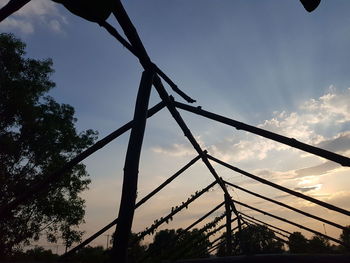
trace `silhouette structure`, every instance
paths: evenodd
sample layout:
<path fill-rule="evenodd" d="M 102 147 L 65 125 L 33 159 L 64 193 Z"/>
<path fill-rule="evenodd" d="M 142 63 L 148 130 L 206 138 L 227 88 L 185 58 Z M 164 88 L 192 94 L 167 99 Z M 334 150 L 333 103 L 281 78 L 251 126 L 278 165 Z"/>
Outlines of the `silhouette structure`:
<path fill-rule="evenodd" d="M 207 251 L 212 251 L 225 241 L 228 255 L 232 253 L 232 233 L 237 230 L 237 235 L 240 243 L 241 253 L 246 253 L 244 237 L 241 233 L 243 225 L 256 225 L 261 224 L 281 235 L 277 239 L 286 243 L 285 234 L 289 232 L 258 220 L 250 216 L 237 211 L 235 204 L 239 204 L 261 213 L 316 234 L 340 244 L 344 245 L 343 242 L 334 238 L 281 217 L 232 199 L 226 187 L 234 187 L 255 196 L 341 229 L 345 229 L 341 225 L 294 208 L 263 196 L 223 180 L 214 169 L 210 161 L 214 161 L 233 171 L 290 194 L 339 213 L 350 216 L 350 211 L 324 202 L 266 180 L 222 161 L 208 154 L 206 150 L 202 149 L 194 137 L 179 113 L 178 109 L 182 109 L 230 126 L 239 130 L 243 130 L 301 150 L 340 164 L 350 167 L 350 158 L 274 133 L 203 110 L 201 108 L 178 102 L 166 91 L 162 81 L 164 81 L 183 99 L 190 103 L 195 101 L 178 88 L 172 80 L 152 62 L 122 4 L 119 0 L 102 1 L 82 0 L 55 0 L 63 5 L 73 13 L 97 24 L 103 27 L 133 54 L 137 57 L 144 70 L 138 92 L 133 120 L 104 138 L 74 158 L 60 169 L 52 174 L 47 176 L 45 180 L 36 184 L 7 204 L 0 208 L 0 220 L 6 220 L 6 216 L 15 207 L 29 202 L 34 195 L 46 193 L 50 187 L 54 187 L 64 176 L 65 172 L 131 128 L 131 130 L 125 163 L 122 197 L 118 217 L 103 228 L 76 247 L 62 256 L 64 258 L 69 256 L 115 225 L 117 225 L 112 251 L 112 262 L 127 262 L 127 246 L 133 219 L 134 211 L 200 159 L 214 177 L 215 181 L 193 195 L 179 206 L 173 207 L 168 215 L 156 220 L 152 226 L 139 233 L 138 240 L 154 232 L 161 225 L 173 219 L 176 214 L 189 205 L 216 184 L 222 189 L 224 201 L 184 230 L 187 231 L 225 205 L 225 214 L 208 224 L 199 232 L 206 233 L 206 238 L 226 227 L 227 234 L 211 242 Z M 141 151 L 144 131 L 147 118 L 155 114 L 166 107 L 198 154 L 195 158 L 137 203 L 136 199 L 139 159 Z M 27 0 L 11 0 L 0 12 L 0 22 L 30 1 Z M 148 110 L 149 95 L 153 85 L 161 98 L 160 103 Z M 113 12 L 127 39 L 123 38 L 114 27 L 105 21 Z M 306 10 L 310 12 L 318 6 L 321 1 L 301 0 Z M 220 220 L 225 217 L 226 223 L 212 230 Z M 232 229 L 231 224 L 237 220 L 237 226 Z M 190 242 L 188 246 L 194 246 Z"/>
<path fill-rule="evenodd" d="M 322 0 L 300 0 L 300 1 L 304 7 L 308 12 L 312 12 L 313 11 L 317 8 L 321 1 Z"/>

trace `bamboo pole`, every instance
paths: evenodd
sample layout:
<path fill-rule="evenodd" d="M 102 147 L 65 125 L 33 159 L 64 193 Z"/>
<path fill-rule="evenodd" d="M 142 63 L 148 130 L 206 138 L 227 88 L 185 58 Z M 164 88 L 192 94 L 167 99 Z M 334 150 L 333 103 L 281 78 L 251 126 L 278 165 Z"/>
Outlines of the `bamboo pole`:
<path fill-rule="evenodd" d="M 134 124 L 131 130 L 125 161 L 122 194 L 118 217 L 118 223 L 116 227 L 116 232 L 111 253 L 111 258 L 113 262 L 127 262 L 127 248 L 131 230 L 135 207 L 137 191 L 138 172 L 140 156 L 146 123 L 147 115 L 147 111 L 152 85 L 154 75 L 154 71 L 150 69 L 143 72 L 135 106 L 134 120 Z"/>
<path fill-rule="evenodd" d="M 159 252 L 154 249 L 150 248 L 146 251 L 146 255 L 139 261 L 142 262 L 143 262 L 153 254 L 157 252 Z M 206 228 L 206 226 L 201 229 L 197 231 L 195 236 L 199 236 L 202 233 L 208 230 L 210 228 Z M 176 237 L 173 238 L 174 241 L 178 239 L 184 234 L 188 231 L 184 230 L 183 231 L 179 233 Z M 208 224 L 213 224 L 214 221 L 215 223 L 221 220 L 225 215 L 224 213 L 224 215 L 218 218 L 216 218 L 211 222 Z M 175 248 L 169 252 L 170 256 L 174 255 L 175 254 L 174 251 L 177 252 L 178 252 L 179 251 L 175 251 Z M 160 249 L 167 246 L 167 244 L 161 244 L 161 248 Z M 188 242 L 185 245 L 187 249 L 187 245 L 191 242 Z M 175 253 L 177 254 L 179 253 Z"/>
<path fill-rule="evenodd" d="M 207 155 L 208 158 L 232 170 L 262 183 L 268 185 L 285 192 L 295 196 L 311 202 L 317 204 L 321 206 L 348 216 L 350 216 L 350 211 L 341 208 L 316 199 L 295 191 L 279 185 L 249 173 L 245 171 L 233 166 L 214 157 L 209 155 Z"/>
<path fill-rule="evenodd" d="M 221 245 L 225 242 L 227 241 L 225 240 L 222 241 L 213 246 L 209 249 L 208 250 L 209 255 L 211 253 Z"/>
<path fill-rule="evenodd" d="M 250 194 L 260 198 L 276 204 L 280 206 L 284 207 L 288 209 L 296 212 L 303 215 L 314 219 L 328 224 L 340 229 L 344 230 L 348 229 L 347 228 L 336 223 L 332 222 L 328 220 L 314 215 L 303 211 L 293 207 L 286 204 L 269 198 L 256 193 L 250 191 L 244 188 L 240 187 L 239 186 L 226 181 L 225 182 L 225 183 L 233 187 Z"/>
<path fill-rule="evenodd" d="M 129 122 L 119 128 L 94 144 L 79 154 L 53 173 L 46 176 L 44 180 L 32 186 L 28 187 L 28 190 L 23 193 L 11 202 L 4 206 L 0 208 L 0 219 L 5 218 L 7 214 L 21 204 L 28 202 L 34 198 L 34 193 L 36 197 L 41 194 L 48 192 L 50 188 L 56 183 L 63 179 L 66 173 L 70 171 L 73 167 L 97 151 L 102 148 L 115 139 L 133 127 L 133 121 L 129 121 Z M 165 106 L 164 102 L 160 102 L 150 109 L 148 110 L 147 115 L 148 118 L 152 116 L 164 108 Z"/>
<path fill-rule="evenodd" d="M 189 141 L 200 156 L 203 162 L 217 181 L 220 186 L 225 194 L 229 196 L 229 194 L 224 183 L 208 160 L 206 152 L 202 150 L 200 146 L 194 137 L 174 105 L 174 98 L 167 93 L 159 77 L 155 75 L 154 81 L 155 87 L 160 97 L 165 103 L 170 113 L 181 129 L 183 131 L 184 135 Z M 234 202 L 231 201 L 230 203 L 232 210 L 235 214 L 238 219 L 238 226 L 241 231 L 241 224 L 238 212 L 235 206 Z"/>
<path fill-rule="evenodd" d="M 319 235 L 325 238 L 335 242 L 344 246 L 347 246 L 343 242 L 339 240 L 322 233 L 304 226 L 293 222 L 284 218 L 277 216 L 267 212 L 251 206 L 244 203 L 240 202 L 236 200 L 236 203 L 253 210 L 269 216 L 279 220 L 290 224 L 300 228 L 308 231 L 314 234 Z"/>
<path fill-rule="evenodd" d="M 226 220 L 226 254 L 227 256 L 231 256 L 232 254 L 232 245 L 231 226 L 231 218 L 230 199 L 231 199 L 230 197 L 225 195 L 225 202 Z"/>
<path fill-rule="evenodd" d="M 135 205 L 135 210 L 147 201 L 171 182 L 191 166 L 197 161 L 200 159 L 200 156 L 197 156 L 184 166 L 180 169 L 173 175 L 166 180 L 160 185 L 147 195 L 143 198 Z M 118 218 L 117 218 L 111 222 L 101 229 L 95 233 L 78 245 L 66 253 L 61 256 L 61 258 L 66 258 L 68 257 L 85 246 L 91 242 L 96 238 L 105 232 L 113 226 L 118 223 Z"/>
<path fill-rule="evenodd" d="M 185 229 L 184 228 L 184 232 L 186 232 L 196 225 L 202 221 L 210 215 L 216 211 L 226 203 L 224 201 L 221 203 L 213 209 L 203 216 L 197 220 Z"/>
<path fill-rule="evenodd" d="M 0 22 L 1 22 L 9 16 L 11 15 L 20 9 L 25 5 L 31 1 L 32 0 L 10 0 L 7 4 L 0 9 Z"/>
<path fill-rule="evenodd" d="M 223 238 L 223 236 L 220 236 L 220 237 L 216 239 L 212 242 L 211 243 L 213 246 L 211 246 L 208 248 L 208 252 L 209 254 L 213 251 L 219 246 L 226 242 L 226 239 Z M 238 226 L 236 226 L 236 227 L 232 229 L 231 234 L 231 236 L 234 232 L 234 231 L 238 229 Z M 223 239 L 223 240 L 215 245 L 214 246 L 213 244 L 217 241 L 221 239 Z M 245 224 L 247 223 L 242 223 Z"/>
<path fill-rule="evenodd" d="M 279 237 L 275 235 L 276 236 L 272 237 L 273 239 L 283 242 L 285 244 L 289 245 L 289 242 L 285 240 L 284 239 Z M 246 222 L 246 223 L 248 227 L 250 226 L 254 227 L 255 226 L 263 226 L 260 224 L 258 224 L 254 222 Z M 267 227 L 266 228 L 274 233 L 276 233 L 280 234 L 280 233 L 274 230 Z"/>
<path fill-rule="evenodd" d="M 271 231 L 275 233 L 276 234 L 278 234 L 286 238 L 289 238 L 289 236 L 280 232 L 269 227 L 268 224 L 264 223 L 265 224 L 258 223 L 252 220 L 247 217 L 244 217 L 243 215 L 242 219 L 246 222 L 247 221 L 255 225 L 259 226 L 263 226 L 267 228 Z"/>
<path fill-rule="evenodd" d="M 219 237 L 215 239 L 211 242 L 210 241 L 209 248 L 210 248 L 218 241 L 221 239 L 224 239 L 224 236 L 219 236 Z"/>
<path fill-rule="evenodd" d="M 191 203 L 198 198 L 203 194 L 209 190 L 211 188 L 218 182 L 214 181 L 206 187 L 197 193 L 191 196 L 187 201 L 182 203 L 183 204 L 178 207 L 177 207 L 171 211 L 168 215 L 156 222 L 148 229 L 142 232 L 138 235 L 137 240 L 139 240 L 143 238 L 147 235 L 152 233 L 162 224 L 172 219 L 173 216 L 179 212 L 184 208 L 185 208 Z"/>
<path fill-rule="evenodd" d="M 292 233 L 283 229 L 267 223 L 265 222 L 250 216 L 242 212 L 239 213 L 245 217 L 250 218 L 248 219 L 253 220 L 260 223 L 276 229 L 285 233 L 290 234 L 288 235 L 292 234 Z"/>
<path fill-rule="evenodd" d="M 207 236 L 209 237 L 209 236 L 213 235 L 225 227 L 226 227 L 226 224 L 224 224 L 219 227 L 210 232 L 209 232 Z M 231 220 L 231 224 L 232 223 L 237 220 L 239 219 L 236 217 L 235 218 Z M 236 228 L 232 230 L 234 230 L 238 228 L 238 227 Z"/>
<path fill-rule="evenodd" d="M 225 124 L 233 127 L 239 130 L 244 130 L 257 135 L 285 144 L 290 146 L 313 154 L 335 162 L 340 164 L 344 166 L 350 166 L 350 158 L 329 151 L 313 146 L 300 142 L 293 138 L 289 138 L 263 129 L 259 128 L 231 119 L 204 110 L 199 107 L 195 107 L 178 102 L 174 102 L 176 107 L 205 117 Z"/>
<path fill-rule="evenodd" d="M 192 103 L 196 101 L 190 97 L 177 87 L 177 85 L 162 71 L 151 61 L 143 44 L 138 34 L 136 29 L 131 21 L 120 0 L 115 0 L 115 9 L 113 13 L 121 27 L 125 35 L 130 42 L 130 46 L 128 45 L 126 40 L 122 40 L 120 34 L 110 25 L 105 22 L 100 25 L 105 27 L 108 31 L 110 33 L 136 56 L 139 60 L 142 66 L 146 69 L 151 64 L 159 76 L 163 78 L 175 92 L 188 102 Z"/>
<path fill-rule="evenodd" d="M 209 237 L 217 232 L 223 228 L 227 227 L 226 226 L 226 223 L 224 224 L 218 228 L 209 233 L 205 236 L 202 238 L 198 240 L 195 241 L 199 243 L 205 239 L 209 238 Z M 188 247 L 193 245 L 192 243 L 188 243 L 188 244 L 184 246 L 181 250 L 177 252 L 178 253 L 174 255 L 176 255 L 180 254 L 180 255 L 184 253 L 183 251 L 185 251 Z M 235 221 L 236 220 L 238 219 L 236 218 L 232 219 L 234 220 L 231 219 L 231 223 Z M 235 230 L 238 229 L 238 225 L 236 228 L 232 229 L 233 232 Z"/>

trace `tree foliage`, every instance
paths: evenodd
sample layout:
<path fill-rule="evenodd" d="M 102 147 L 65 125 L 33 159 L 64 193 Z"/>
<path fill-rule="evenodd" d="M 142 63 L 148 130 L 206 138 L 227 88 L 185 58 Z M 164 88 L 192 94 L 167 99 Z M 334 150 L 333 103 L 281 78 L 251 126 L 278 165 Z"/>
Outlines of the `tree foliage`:
<path fill-rule="evenodd" d="M 309 241 L 308 248 L 308 252 L 314 254 L 327 253 L 331 252 L 331 247 L 328 239 L 327 239 L 322 236 L 318 235 L 314 235 Z"/>
<path fill-rule="evenodd" d="M 153 243 L 150 244 L 148 249 L 146 253 L 148 256 L 148 262 L 162 262 L 162 260 L 170 260 L 208 257 L 209 255 L 207 251 L 207 248 L 209 244 L 209 241 L 205 234 L 206 233 L 199 232 L 198 229 L 193 229 L 192 231 L 188 231 L 184 232 L 183 229 L 176 229 L 178 230 L 170 229 L 165 229 L 157 232 L 154 238 Z"/>
<path fill-rule="evenodd" d="M 102 263 L 107 262 L 108 258 L 109 260 L 108 254 L 106 250 L 104 250 L 102 246 L 92 247 L 88 246 L 78 251 L 73 257 L 69 259 L 69 262 L 75 262 L 94 263 Z"/>
<path fill-rule="evenodd" d="M 232 242 L 233 248 L 232 250 L 234 254 L 238 255 L 242 253 L 251 254 L 279 253 L 283 252 L 283 243 L 276 239 L 275 233 L 269 229 L 265 226 L 255 225 L 249 225 L 242 228 L 241 233 L 237 232 L 232 236 Z M 226 244 L 224 243 L 218 248 L 217 255 L 220 256 L 225 256 Z M 240 238 L 242 241 L 241 243 Z"/>
<path fill-rule="evenodd" d="M 291 253 L 306 253 L 308 250 L 308 240 L 299 232 L 293 232 L 289 237 L 289 249 Z"/>
<path fill-rule="evenodd" d="M 52 252 L 53 251 L 44 249 L 43 247 L 38 246 L 24 252 L 20 251 L 16 253 L 12 256 L 11 261 L 12 262 L 57 262 L 57 261 L 59 257 L 57 254 L 52 253 Z"/>
<path fill-rule="evenodd" d="M 335 245 L 332 249 L 332 247 L 329 242 L 325 237 L 319 235 L 315 235 L 310 239 L 309 240 L 304 237 L 300 232 L 293 232 L 289 237 L 289 249 L 291 253 L 308 253 L 312 254 L 331 253 L 336 253 L 338 249 Z"/>
<path fill-rule="evenodd" d="M 48 91 L 56 85 L 49 79 L 53 72 L 51 59 L 41 60 L 25 58 L 25 44 L 10 34 L 0 34 L 0 187 L 1 191 L 0 200 L 0 207 L 13 200 L 28 187 L 43 180 L 46 176 L 60 167 L 74 156 L 92 144 L 96 138 L 97 133 L 90 130 L 78 134 L 75 128 L 74 108 L 69 105 L 57 103 L 53 98 L 47 95 Z M 84 213 L 84 201 L 79 197 L 79 193 L 86 189 L 90 181 L 84 165 L 79 164 L 66 174 L 60 182 L 50 189 L 48 194 L 35 197 L 32 201 L 18 207 L 5 220 L 0 222 L 0 251 L 6 254 L 10 253 L 18 246 L 32 239 L 39 239 L 41 233 L 45 233 L 49 241 L 55 242 L 58 236 L 65 238 L 69 244 L 79 238 L 79 231 L 73 229 L 83 221 Z"/>
<path fill-rule="evenodd" d="M 343 230 L 340 236 L 340 240 L 346 245 L 344 246 L 342 246 L 342 250 L 347 251 L 345 252 L 350 252 L 350 226 L 346 226 L 346 229 Z"/>

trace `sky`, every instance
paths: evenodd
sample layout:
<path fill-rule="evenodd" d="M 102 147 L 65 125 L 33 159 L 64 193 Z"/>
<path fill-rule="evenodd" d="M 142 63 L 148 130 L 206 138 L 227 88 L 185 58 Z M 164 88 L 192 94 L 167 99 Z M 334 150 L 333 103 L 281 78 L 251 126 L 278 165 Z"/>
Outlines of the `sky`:
<path fill-rule="evenodd" d="M 268 0 L 263 1 L 229 0 L 214 1 L 204 0 L 154 0 L 142 1 L 131 0 L 123 2 L 152 60 L 186 93 L 198 101 L 193 105 L 265 129 L 350 157 L 350 15 L 350 2 L 345 0 L 323 1 L 314 12 L 308 14 L 297 0 L 290 1 Z M 0 24 L 0 32 L 11 32 L 27 43 L 27 56 L 38 59 L 53 58 L 55 73 L 51 76 L 57 86 L 50 93 L 58 102 L 72 105 L 76 111 L 78 131 L 93 129 L 98 131 L 100 139 L 132 119 L 142 68 L 136 59 L 101 27 L 73 15 L 59 5 L 47 0 L 32 0 L 27 6 Z M 276 183 L 348 210 L 350 210 L 349 169 L 312 155 L 186 112 L 180 111 L 200 145 L 212 155 L 240 168 Z M 197 155 L 166 109 L 148 120 L 139 170 L 138 201 Z M 90 188 L 81 195 L 86 201 L 86 223 L 80 227 L 86 231 L 85 238 L 117 217 L 120 199 L 125 155 L 129 132 L 84 161 L 92 181 Z M 136 210 L 133 226 L 133 232 L 142 231 L 155 220 L 168 214 L 173 206 L 179 205 L 195 192 L 210 184 L 214 179 L 201 162 L 197 163 L 143 206 Z M 344 225 L 350 225 L 347 217 L 302 200 L 289 196 L 282 192 L 261 184 L 213 163 L 214 168 L 224 179 L 253 191 Z M 338 238 L 339 230 L 236 190 L 230 189 L 233 198 Z M 173 221 L 158 229 L 185 227 L 223 201 L 223 193 L 217 186 L 174 217 Z M 309 237 L 309 233 L 238 205 L 237 210 L 290 231 L 299 231 Z M 93 245 L 106 245 L 107 235 L 94 240 Z M 152 90 L 151 106 L 161 101 L 154 89 Z M 107 20 L 119 29 L 116 20 L 112 16 Z M 183 102 L 170 88 L 165 87 L 176 99 Z M 222 209 L 202 224 L 208 222 L 221 213 Z M 147 237 L 144 242 L 150 242 L 153 237 Z M 8 1 L 0 0 L 0 7 Z M 113 228 L 105 234 L 112 234 Z"/>

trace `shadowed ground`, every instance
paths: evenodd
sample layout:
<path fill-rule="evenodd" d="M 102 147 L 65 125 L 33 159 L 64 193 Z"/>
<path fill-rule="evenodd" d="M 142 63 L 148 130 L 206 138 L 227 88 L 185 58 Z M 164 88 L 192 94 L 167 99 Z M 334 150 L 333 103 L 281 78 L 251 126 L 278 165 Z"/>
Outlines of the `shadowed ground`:
<path fill-rule="evenodd" d="M 294 262 L 303 263 L 350 263 L 350 255 L 310 255 L 306 254 L 304 255 L 264 255 L 244 256 L 240 256 L 217 258 L 202 259 L 180 260 L 175 263 L 205 263 L 209 262 L 214 263 L 227 263 L 231 262 L 236 263 L 259 263 L 263 262 L 276 263 L 284 262 L 282 263 L 296 263 Z"/>

